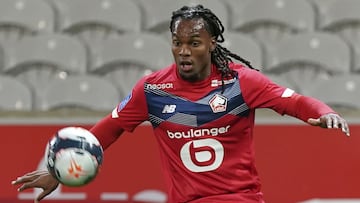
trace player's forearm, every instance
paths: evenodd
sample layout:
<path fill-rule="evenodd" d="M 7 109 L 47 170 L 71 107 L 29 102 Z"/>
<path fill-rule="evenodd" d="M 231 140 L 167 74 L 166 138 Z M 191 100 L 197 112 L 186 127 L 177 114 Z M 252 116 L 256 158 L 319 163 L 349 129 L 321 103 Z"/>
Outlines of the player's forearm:
<path fill-rule="evenodd" d="M 310 118 L 317 118 L 321 116 L 322 115 L 330 113 L 336 113 L 334 110 L 323 102 L 314 98 L 296 94 L 297 95 L 293 95 L 293 97 L 289 102 L 286 114 L 293 116 L 302 120 L 305 122 Z"/>
<path fill-rule="evenodd" d="M 124 130 L 118 126 L 115 119 L 111 118 L 111 115 L 108 115 L 101 120 L 93 126 L 90 130 L 97 138 L 101 144 L 104 150 L 108 148 L 112 143 L 116 141 L 118 137 L 122 134 Z"/>

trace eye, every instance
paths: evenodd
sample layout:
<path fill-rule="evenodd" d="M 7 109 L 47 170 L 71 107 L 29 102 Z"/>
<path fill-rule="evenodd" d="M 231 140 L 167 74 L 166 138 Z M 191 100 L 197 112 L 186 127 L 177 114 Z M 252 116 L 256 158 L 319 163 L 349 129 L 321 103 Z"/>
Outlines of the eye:
<path fill-rule="evenodd" d="M 193 47 L 196 47 L 200 45 L 200 42 L 198 41 L 194 41 L 191 43 Z"/>
<path fill-rule="evenodd" d="M 181 45 L 181 43 L 177 40 L 173 40 L 172 43 L 173 46 L 177 47 Z"/>

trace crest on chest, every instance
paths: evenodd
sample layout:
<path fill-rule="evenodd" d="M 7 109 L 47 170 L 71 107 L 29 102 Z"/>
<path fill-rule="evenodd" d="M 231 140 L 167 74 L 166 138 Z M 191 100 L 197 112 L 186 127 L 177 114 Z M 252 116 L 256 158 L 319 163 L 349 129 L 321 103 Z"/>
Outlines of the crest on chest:
<path fill-rule="evenodd" d="M 209 100 L 209 104 L 213 112 L 216 113 L 222 112 L 226 111 L 228 99 L 224 96 L 219 94 L 216 94 Z"/>

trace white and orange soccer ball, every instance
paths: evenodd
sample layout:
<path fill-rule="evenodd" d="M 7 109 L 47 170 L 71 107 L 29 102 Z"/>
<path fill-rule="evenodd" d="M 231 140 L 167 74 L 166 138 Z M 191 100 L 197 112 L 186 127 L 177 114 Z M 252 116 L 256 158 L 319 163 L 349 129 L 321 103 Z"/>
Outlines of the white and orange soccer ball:
<path fill-rule="evenodd" d="M 53 137 L 49 141 L 46 148 L 45 155 L 46 164 L 49 172 L 61 183 L 68 186 L 82 186 L 87 184 L 95 178 L 103 161 L 103 150 L 97 138 L 89 131 L 80 127 L 66 127 L 57 131 Z"/>

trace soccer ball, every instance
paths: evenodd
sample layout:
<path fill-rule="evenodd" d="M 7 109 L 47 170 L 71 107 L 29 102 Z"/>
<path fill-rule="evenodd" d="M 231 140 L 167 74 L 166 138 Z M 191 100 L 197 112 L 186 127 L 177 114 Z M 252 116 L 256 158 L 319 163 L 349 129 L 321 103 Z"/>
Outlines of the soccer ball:
<path fill-rule="evenodd" d="M 103 161 L 103 150 L 97 138 L 89 131 L 80 127 L 66 127 L 57 131 L 53 137 L 48 142 L 45 152 L 45 159 L 48 170 L 52 176 L 56 178 L 61 183 L 68 186 L 82 186 L 87 184 L 95 178 Z"/>

